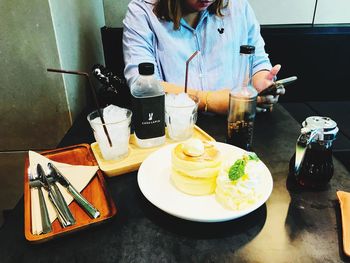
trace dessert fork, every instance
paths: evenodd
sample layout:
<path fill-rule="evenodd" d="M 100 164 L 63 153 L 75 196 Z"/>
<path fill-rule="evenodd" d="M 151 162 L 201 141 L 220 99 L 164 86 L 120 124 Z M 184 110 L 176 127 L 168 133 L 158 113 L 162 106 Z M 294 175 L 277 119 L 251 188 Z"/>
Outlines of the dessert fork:
<path fill-rule="evenodd" d="M 37 188 L 38 190 L 39 202 L 41 219 L 42 223 L 42 231 L 44 234 L 48 233 L 52 231 L 52 225 L 51 225 L 48 212 L 43 193 L 41 188 L 43 187 L 42 182 L 39 181 L 37 175 L 38 174 L 32 174 L 30 171 L 28 174 L 31 188 Z"/>

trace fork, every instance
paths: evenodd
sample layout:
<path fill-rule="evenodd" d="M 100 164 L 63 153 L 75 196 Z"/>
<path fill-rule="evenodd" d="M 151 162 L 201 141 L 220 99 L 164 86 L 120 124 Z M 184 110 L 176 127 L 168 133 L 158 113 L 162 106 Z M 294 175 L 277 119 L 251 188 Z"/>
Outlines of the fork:
<path fill-rule="evenodd" d="M 39 202 L 42 225 L 42 231 L 44 234 L 48 233 L 52 231 L 52 225 L 51 225 L 48 212 L 44 197 L 42 190 L 42 183 L 40 182 L 41 183 L 35 185 L 30 185 L 30 187 L 36 187 L 38 190 Z M 35 173 L 36 174 L 29 173 L 29 181 L 31 182 L 38 181 L 37 178 L 37 174 Z"/>

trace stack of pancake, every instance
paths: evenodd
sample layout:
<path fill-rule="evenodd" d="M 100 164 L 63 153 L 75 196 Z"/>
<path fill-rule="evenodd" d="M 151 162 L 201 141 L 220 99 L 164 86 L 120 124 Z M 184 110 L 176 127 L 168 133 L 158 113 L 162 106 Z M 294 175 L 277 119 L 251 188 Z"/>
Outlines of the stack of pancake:
<path fill-rule="evenodd" d="M 172 150 L 172 162 L 171 181 L 179 190 L 187 194 L 194 195 L 206 195 L 214 193 L 216 186 L 216 179 L 220 169 L 221 163 L 220 153 L 215 146 L 207 142 L 203 142 L 198 139 L 189 139 L 191 140 L 179 144 Z"/>

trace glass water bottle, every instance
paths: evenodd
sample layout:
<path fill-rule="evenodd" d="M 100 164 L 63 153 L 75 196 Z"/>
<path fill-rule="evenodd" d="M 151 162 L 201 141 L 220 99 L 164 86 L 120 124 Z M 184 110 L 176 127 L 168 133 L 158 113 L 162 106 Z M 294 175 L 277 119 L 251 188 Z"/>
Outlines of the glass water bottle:
<path fill-rule="evenodd" d="M 255 47 L 250 45 L 242 45 L 240 48 L 240 70 L 239 79 L 236 87 L 233 88 L 230 93 L 229 104 L 228 120 L 227 139 L 227 143 L 231 144 L 246 150 L 251 150 L 252 143 L 254 122 L 256 111 L 257 96 L 258 94 L 252 85 L 252 70 Z"/>
<path fill-rule="evenodd" d="M 138 65 L 140 75 L 135 82 L 131 85 L 131 89 L 133 110 L 133 120 L 135 131 L 136 144 L 141 148 L 148 148 L 161 145 L 165 143 L 165 94 L 163 88 L 158 80 L 154 77 L 154 64 L 145 62 Z"/>

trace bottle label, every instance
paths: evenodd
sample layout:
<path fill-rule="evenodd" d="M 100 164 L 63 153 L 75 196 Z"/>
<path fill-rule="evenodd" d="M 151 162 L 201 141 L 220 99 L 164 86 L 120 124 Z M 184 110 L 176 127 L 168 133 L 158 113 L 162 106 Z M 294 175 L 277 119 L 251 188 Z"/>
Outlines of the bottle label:
<path fill-rule="evenodd" d="M 151 97 L 143 98 L 132 98 L 133 108 L 133 119 L 135 131 L 136 136 L 140 139 L 148 139 L 153 138 L 160 137 L 165 135 L 165 118 L 164 114 L 165 104 L 165 95 Z"/>

